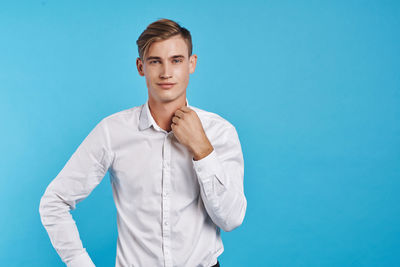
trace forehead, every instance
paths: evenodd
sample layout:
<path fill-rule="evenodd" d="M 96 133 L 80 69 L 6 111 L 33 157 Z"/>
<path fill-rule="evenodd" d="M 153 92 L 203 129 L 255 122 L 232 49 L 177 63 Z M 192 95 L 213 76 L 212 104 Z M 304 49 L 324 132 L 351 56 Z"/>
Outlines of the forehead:
<path fill-rule="evenodd" d="M 181 54 L 187 56 L 188 54 L 188 47 L 184 39 L 179 35 L 177 35 L 165 40 L 157 41 L 151 44 L 147 52 L 146 58 L 150 56 L 165 57 L 167 57 L 173 55 Z"/>

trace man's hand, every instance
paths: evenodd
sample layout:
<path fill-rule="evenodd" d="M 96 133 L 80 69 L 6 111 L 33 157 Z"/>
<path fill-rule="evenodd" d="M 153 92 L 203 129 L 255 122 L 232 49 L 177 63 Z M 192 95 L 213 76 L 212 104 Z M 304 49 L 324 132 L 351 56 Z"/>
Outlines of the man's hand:
<path fill-rule="evenodd" d="M 214 149 L 211 144 L 206 135 L 199 118 L 195 111 L 186 106 L 183 106 L 176 111 L 172 119 L 171 128 L 175 136 L 180 143 L 188 148 L 193 154 L 193 160 L 199 160 L 205 157 L 211 153 Z"/>

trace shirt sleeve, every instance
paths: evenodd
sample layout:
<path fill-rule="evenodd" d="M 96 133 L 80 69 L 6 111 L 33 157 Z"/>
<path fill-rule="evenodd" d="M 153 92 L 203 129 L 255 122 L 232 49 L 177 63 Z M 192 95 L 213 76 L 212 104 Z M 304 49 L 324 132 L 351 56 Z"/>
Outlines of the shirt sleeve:
<path fill-rule="evenodd" d="M 101 181 L 110 167 L 112 161 L 112 157 L 107 132 L 104 124 L 104 120 L 101 120 L 78 147 L 61 171 L 47 187 L 44 194 L 40 200 L 39 211 L 42 223 L 48 233 L 50 239 L 53 246 L 64 263 L 70 267 L 90 267 L 95 266 L 82 244 L 76 224 L 69 210 L 75 209 L 77 203 L 86 198 L 91 192 Z"/>
<path fill-rule="evenodd" d="M 244 165 L 243 156 L 239 139 L 236 130 L 233 126 L 229 126 L 222 131 L 215 140 L 209 139 L 215 149 L 209 155 L 197 161 L 192 159 L 194 168 L 198 178 L 200 186 L 200 192 L 203 202 L 208 213 L 214 223 L 225 231 L 231 231 L 242 224 L 246 212 L 247 202 L 244 193 L 243 183 L 244 169 Z"/>

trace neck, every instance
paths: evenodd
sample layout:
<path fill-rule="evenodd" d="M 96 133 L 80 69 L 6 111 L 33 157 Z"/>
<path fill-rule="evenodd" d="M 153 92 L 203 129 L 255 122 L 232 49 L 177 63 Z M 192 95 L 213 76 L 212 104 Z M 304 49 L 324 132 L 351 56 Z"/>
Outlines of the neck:
<path fill-rule="evenodd" d="M 180 108 L 181 107 L 186 105 L 186 96 L 183 97 L 170 102 L 159 102 L 149 97 L 148 103 L 150 111 L 151 114 L 158 126 L 159 126 L 166 131 L 171 131 L 172 118 L 176 110 Z"/>

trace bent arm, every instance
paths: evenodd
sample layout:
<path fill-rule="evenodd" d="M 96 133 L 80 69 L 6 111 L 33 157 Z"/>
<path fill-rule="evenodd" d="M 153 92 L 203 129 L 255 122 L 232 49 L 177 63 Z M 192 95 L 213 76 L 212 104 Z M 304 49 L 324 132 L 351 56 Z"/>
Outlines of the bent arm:
<path fill-rule="evenodd" d="M 242 224 L 246 212 L 247 202 L 244 193 L 243 185 L 244 167 L 243 157 L 239 139 L 235 127 L 231 126 L 224 130 L 213 145 L 214 149 L 209 155 L 197 161 L 193 160 L 193 165 L 199 181 L 200 187 L 200 193 L 206 209 L 213 222 L 225 231 L 231 231 Z"/>
<path fill-rule="evenodd" d="M 106 129 L 102 120 L 89 134 L 80 145 L 57 176 L 47 187 L 44 194 L 40 200 L 39 211 L 42 223 L 46 230 L 53 246 L 62 260 L 68 266 L 75 267 L 90 267 L 95 266 L 89 256 L 80 239 L 79 233 L 70 211 L 76 208 L 76 204 L 86 198 L 91 192 L 102 180 L 111 164 L 112 160 L 108 142 Z"/>

